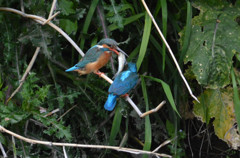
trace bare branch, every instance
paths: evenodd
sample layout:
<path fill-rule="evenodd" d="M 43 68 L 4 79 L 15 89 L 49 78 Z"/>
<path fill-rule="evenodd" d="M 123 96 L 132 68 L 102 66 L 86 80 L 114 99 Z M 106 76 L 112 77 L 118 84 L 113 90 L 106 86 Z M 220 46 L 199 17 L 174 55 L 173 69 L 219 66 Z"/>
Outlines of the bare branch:
<path fill-rule="evenodd" d="M 4 158 L 7 158 L 7 155 L 0 141 L 0 148 L 2 152 Z"/>
<path fill-rule="evenodd" d="M 154 24 L 158 32 L 166 46 L 167 47 L 170 54 L 177 68 L 179 73 L 185 84 L 191 96 L 198 102 L 199 102 L 199 101 L 196 96 L 194 96 L 189 85 L 188 84 L 188 83 L 185 78 L 181 70 L 175 57 L 172 51 L 165 38 L 157 24 L 148 7 L 145 2 L 145 0 L 142 0 L 142 2 L 148 14 L 152 20 L 152 21 Z"/>
<path fill-rule="evenodd" d="M 41 24 L 44 25 L 50 21 L 57 16 L 60 12 L 59 10 L 58 12 L 57 12 L 52 16 L 47 19 L 44 23 Z"/>
<path fill-rule="evenodd" d="M 41 47 L 37 47 L 33 56 L 25 72 L 20 81 L 20 83 L 18 87 L 11 95 L 8 99 L 7 102 L 8 103 L 15 94 L 19 91 L 23 84 L 25 80 L 33 65 L 36 59 L 38 54 L 39 54 L 40 48 Z"/>
<path fill-rule="evenodd" d="M 64 157 L 67 158 L 68 158 L 65 148 L 65 146 L 63 146 Z"/>
<path fill-rule="evenodd" d="M 20 0 L 21 10 L 23 12 L 25 12 L 24 7 L 23 0 Z"/>
<path fill-rule="evenodd" d="M 74 105 L 74 106 L 67 110 L 64 114 L 60 116 L 57 120 L 58 121 L 63 117 L 69 112 L 77 106 L 78 105 Z"/>
<path fill-rule="evenodd" d="M 61 110 L 58 108 L 54 110 L 43 116 L 43 117 L 47 117 Z"/>
<path fill-rule="evenodd" d="M 108 149 L 113 150 L 130 153 L 133 154 L 145 154 L 158 156 L 167 157 L 171 158 L 171 156 L 166 154 L 159 153 L 155 153 L 150 151 L 145 151 L 137 149 L 127 148 L 120 148 L 116 146 L 112 146 L 98 145 L 93 145 L 81 144 L 65 143 L 51 142 L 47 141 L 43 141 L 31 139 L 24 137 L 6 129 L 0 125 L 0 131 L 3 132 L 7 133 L 19 139 L 32 144 L 39 144 L 53 146 L 63 146 L 72 147 L 87 148 L 104 149 Z"/>
<path fill-rule="evenodd" d="M 52 16 L 53 12 L 55 9 L 57 0 L 53 0 L 53 1 L 50 12 L 48 18 L 49 20 L 51 16 Z"/>
<path fill-rule="evenodd" d="M 30 14 L 27 14 L 18 10 L 11 8 L 4 7 L 0 7 L 0 11 L 6 11 L 21 15 L 22 16 L 26 18 L 28 18 L 32 19 L 41 24 L 42 24 L 47 20 L 43 18 L 42 17 Z M 84 53 L 82 51 L 72 39 L 60 28 L 51 22 L 49 21 L 47 24 L 53 28 L 66 38 L 73 46 L 79 53 L 82 56 L 84 56 Z"/>
<path fill-rule="evenodd" d="M 153 151 L 153 152 L 157 152 L 160 148 L 172 142 L 170 141 L 172 140 L 167 140 L 164 142 Z"/>

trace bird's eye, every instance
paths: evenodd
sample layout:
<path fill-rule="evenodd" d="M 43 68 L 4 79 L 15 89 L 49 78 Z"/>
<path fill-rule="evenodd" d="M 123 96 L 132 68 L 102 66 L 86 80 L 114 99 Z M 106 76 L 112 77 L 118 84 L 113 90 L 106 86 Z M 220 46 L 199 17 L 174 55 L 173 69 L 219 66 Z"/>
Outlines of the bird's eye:
<path fill-rule="evenodd" d="M 107 46 L 112 47 L 112 45 L 108 44 L 106 44 Z"/>

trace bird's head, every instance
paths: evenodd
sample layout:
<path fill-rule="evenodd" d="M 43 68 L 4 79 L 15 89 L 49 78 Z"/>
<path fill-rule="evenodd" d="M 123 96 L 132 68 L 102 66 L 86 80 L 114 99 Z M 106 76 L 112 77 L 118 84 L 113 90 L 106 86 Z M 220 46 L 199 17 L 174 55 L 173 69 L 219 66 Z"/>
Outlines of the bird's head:
<path fill-rule="evenodd" d="M 115 49 L 116 48 L 118 44 L 115 40 L 109 38 L 105 38 L 101 40 L 98 42 L 98 45 L 103 45 L 104 44 L 110 47 L 110 48 L 114 48 Z"/>
<path fill-rule="evenodd" d="M 113 39 L 109 38 L 105 38 L 101 40 L 96 44 L 101 45 L 105 44 L 111 48 L 123 53 L 124 55 L 128 57 L 128 55 L 122 50 L 118 47 L 118 43 Z"/>
<path fill-rule="evenodd" d="M 119 54 L 119 53 L 116 49 L 112 48 L 105 44 L 101 45 L 99 45 L 100 50 L 101 50 L 105 52 L 105 51 L 108 52 L 110 51 L 116 53 L 118 56 Z"/>
<path fill-rule="evenodd" d="M 132 72 L 137 72 L 137 67 L 135 63 L 129 62 L 128 65 L 128 69 Z"/>

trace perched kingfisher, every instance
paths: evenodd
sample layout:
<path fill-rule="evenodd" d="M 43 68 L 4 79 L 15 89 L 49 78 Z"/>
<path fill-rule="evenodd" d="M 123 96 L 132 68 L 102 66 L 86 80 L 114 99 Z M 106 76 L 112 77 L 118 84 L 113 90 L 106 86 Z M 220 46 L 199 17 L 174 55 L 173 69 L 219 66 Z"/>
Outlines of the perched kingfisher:
<path fill-rule="evenodd" d="M 112 52 L 116 52 L 114 53 L 119 54 L 117 50 L 108 46 L 107 44 L 99 44 L 92 47 L 88 50 L 83 58 L 74 66 L 64 71 L 68 72 L 71 71 L 76 71 L 81 75 L 89 74 L 89 73 L 93 72 L 99 75 L 98 70 L 101 68 L 105 65 L 106 65 L 110 58 L 112 54 Z"/>
<path fill-rule="evenodd" d="M 116 100 L 120 95 L 124 95 L 128 92 L 133 88 L 134 88 L 137 82 L 139 77 L 138 77 L 136 64 L 134 63 L 129 62 L 128 65 L 128 70 L 121 72 L 115 79 L 111 85 L 108 91 L 109 93 L 108 98 L 104 106 L 105 109 L 109 111 L 112 111 L 114 108 L 116 104 Z"/>

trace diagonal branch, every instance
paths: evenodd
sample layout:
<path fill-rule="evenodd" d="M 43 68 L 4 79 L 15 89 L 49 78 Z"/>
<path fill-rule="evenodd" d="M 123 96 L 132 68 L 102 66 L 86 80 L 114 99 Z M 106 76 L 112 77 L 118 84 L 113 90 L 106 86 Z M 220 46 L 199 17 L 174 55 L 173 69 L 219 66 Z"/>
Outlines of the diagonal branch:
<path fill-rule="evenodd" d="M 115 146 L 96 145 L 79 144 L 67 143 L 61 143 L 55 142 L 43 141 L 31 139 L 24 137 L 6 129 L 0 125 L 0 132 L 4 132 L 9 134 L 19 139 L 32 144 L 39 144 L 53 146 L 72 147 L 87 148 L 104 149 L 108 149 L 113 150 L 130 153 L 133 154 L 145 154 L 158 156 L 167 157 L 171 158 L 171 156 L 166 154 L 155 153 L 150 151 L 145 151 L 137 149 L 127 148 L 122 148 Z"/>
<path fill-rule="evenodd" d="M 7 158 L 8 157 L 3 147 L 1 141 L 0 144 L 0 148 L 2 152 L 3 156 L 3 158 Z"/>
<path fill-rule="evenodd" d="M 49 19 L 50 19 L 52 15 L 54 10 L 55 10 L 57 0 L 53 0 L 53 1 L 50 12 L 48 18 Z"/>
<path fill-rule="evenodd" d="M 8 99 L 7 102 L 8 103 L 15 94 L 19 91 L 23 84 L 25 80 L 33 65 L 36 59 L 38 54 L 39 54 L 40 48 L 41 47 L 37 47 L 35 52 L 26 70 L 20 81 L 20 83 L 18 87 L 11 95 Z"/>
<path fill-rule="evenodd" d="M 176 66 L 180 75 L 184 82 L 191 96 L 198 102 L 199 102 L 199 101 L 196 96 L 194 96 L 189 85 L 188 84 L 188 83 L 185 78 L 175 57 L 172 51 L 165 38 L 157 24 L 148 7 L 145 2 L 145 0 L 142 0 L 142 2 L 148 14 L 152 20 L 152 21 L 154 24 L 158 32 L 166 46 Z"/>
<path fill-rule="evenodd" d="M 28 18 L 32 19 L 41 24 L 42 24 L 46 21 L 47 21 L 46 19 L 39 16 L 34 15 L 30 14 L 27 14 L 18 10 L 11 8 L 4 7 L 0 7 L 0 11 L 6 11 L 21 15 L 22 16 L 26 18 Z M 49 21 L 47 24 L 53 28 L 66 38 L 73 46 L 79 53 L 82 56 L 84 56 L 84 53 L 82 51 L 72 39 L 60 28 L 51 22 Z"/>

